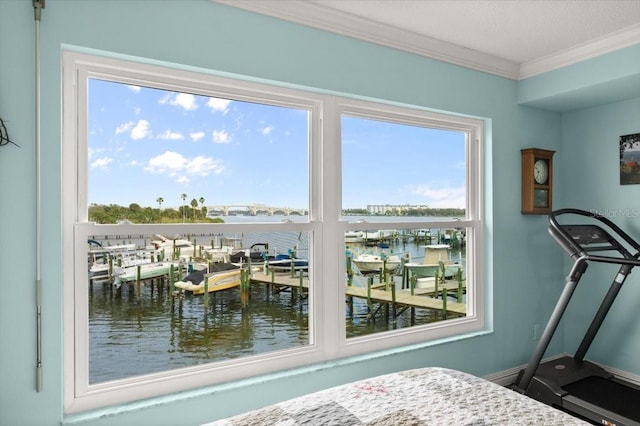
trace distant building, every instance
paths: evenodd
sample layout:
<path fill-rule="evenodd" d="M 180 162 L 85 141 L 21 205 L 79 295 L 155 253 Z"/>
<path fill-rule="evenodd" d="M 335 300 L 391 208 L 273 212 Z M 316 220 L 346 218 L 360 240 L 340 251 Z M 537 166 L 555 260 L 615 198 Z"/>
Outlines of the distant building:
<path fill-rule="evenodd" d="M 398 205 L 385 204 L 381 205 L 367 205 L 367 212 L 372 215 L 387 215 L 385 214 L 401 215 L 405 212 L 409 210 L 422 209 L 426 209 L 430 206 L 426 205 L 412 205 L 408 204 Z"/>

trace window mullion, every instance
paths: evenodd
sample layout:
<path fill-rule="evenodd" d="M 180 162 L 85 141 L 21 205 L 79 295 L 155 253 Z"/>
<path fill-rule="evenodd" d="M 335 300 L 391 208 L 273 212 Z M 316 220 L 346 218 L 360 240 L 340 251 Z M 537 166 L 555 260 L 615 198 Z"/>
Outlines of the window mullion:
<path fill-rule="evenodd" d="M 344 264 L 342 257 L 344 243 L 343 239 L 344 231 L 339 221 L 341 209 L 341 185 L 340 112 L 337 108 L 335 96 L 325 96 L 322 125 L 322 201 L 323 222 L 322 269 L 323 277 L 320 289 L 324 303 L 322 329 L 322 333 L 324 337 L 325 353 L 330 357 L 334 357 L 345 337 L 344 300 Z"/>

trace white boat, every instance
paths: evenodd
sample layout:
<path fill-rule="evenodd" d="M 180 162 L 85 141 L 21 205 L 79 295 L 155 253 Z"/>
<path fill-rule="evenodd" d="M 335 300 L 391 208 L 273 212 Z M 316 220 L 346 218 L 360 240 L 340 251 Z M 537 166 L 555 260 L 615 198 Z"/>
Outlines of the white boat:
<path fill-rule="evenodd" d="M 430 239 L 432 238 L 432 234 L 430 229 L 416 229 L 414 232 L 414 236 L 418 239 Z"/>
<path fill-rule="evenodd" d="M 386 239 L 393 237 L 397 232 L 394 230 L 368 230 L 363 232 L 363 238 L 365 242 L 369 242 L 374 243 Z"/>
<path fill-rule="evenodd" d="M 352 243 L 360 243 L 364 242 L 364 232 L 362 231 L 346 231 L 345 234 L 345 243 L 347 244 Z"/>
<path fill-rule="evenodd" d="M 458 262 L 451 262 L 449 258 L 449 252 L 450 246 L 446 244 L 425 245 L 425 254 L 423 262 L 408 262 L 403 265 L 410 271 L 412 275 L 419 278 L 426 277 L 433 277 L 437 274 L 441 276 L 443 267 L 445 279 L 453 277 L 457 274 L 458 270 L 462 270 L 462 264 Z"/>
<path fill-rule="evenodd" d="M 149 263 L 152 253 L 137 250 L 135 244 L 122 244 L 110 246 L 91 248 L 89 251 L 89 276 L 93 279 L 98 279 L 107 275 L 109 271 L 110 265 L 115 266 L 133 266 L 139 264 Z"/>
<path fill-rule="evenodd" d="M 190 292 L 195 295 L 205 294 L 205 279 L 207 291 L 210 292 L 227 289 L 241 285 L 241 272 L 243 269 L 239 266 L 227 263 L 221 264 L 211 264 L 219 270 L 208 272 L 205 270 L 195 271 L 180 281 L 175 282 L 174 286 L 179 289 Z M 252 272 L 257 272 L 259 268 L 252 268 Z"/>
<path fill-rule="evenodd" d="M 114 286 L 118 287 L 123 283 L 135 281 L 139 278 L 143 280 L 169 275 L 172 265 L 175 271 L 181 265 L 177 262 L 172 262 L 165 261 L 161 262 L 156 262 L 126 267 L 114 267 Z"/>
<path fill-rule="evenodd" d="M 269 269 L 280 272 L 285 271 L 291 271 L 292 267 L 296 271 L 301 271 L 299 270 L 308 271 L 309 263 L 308 259 L 294 258 L 295 259 L 288 258 L 284 259 L 268 260 L 266 263 L 266 267 Z"/>
<path fill-rule="evenodd" d="M 187 258 L 188 257 L 194 257 L 195 253 L 195 247 L 192 241 L 179 238 L 168 238 L 158 234 L 154 236 L 157 238 L 152 241 L 152 247 L 158 252 L 164 251 L 165 259 L 171 259 L 181 257 Z"/>
<path fill-rule="evenodd" d="M 133 255 L 131 256 L 124 257 L 117 259 L 112 262 L 112 266 L 107 260 L 107 263 L 99 262 L 95 262 L 89 269 L 89 276 L 95 279 L 108 275 L 108 272 L 111 265 L 113 268 L 122 267 L 120 268 L 134 267 L 138 265 L 143 265 L 151 263 L 151 257 L 138 257 Z"/>
<path fill-rule="evenodd" d="M 236 249 L 231 246 L 223 246 L 215 248 L 208 248 L 204 249 L 204 253 L 206 258 L 213 262 L 226 263 L 230 263 L 230 256 L 234 253 Z"/>
<path fill-rule="evenodd" d="M 400 257 L 396 255 L 388 255 L 384 261 L 382 254 L 376 254 L 364 253 L 353 258 L 353 262 L 361 273 L 379 272 L 384 266 L 386 271 L 391 272 L 398 268 L 401 263 Z"/>

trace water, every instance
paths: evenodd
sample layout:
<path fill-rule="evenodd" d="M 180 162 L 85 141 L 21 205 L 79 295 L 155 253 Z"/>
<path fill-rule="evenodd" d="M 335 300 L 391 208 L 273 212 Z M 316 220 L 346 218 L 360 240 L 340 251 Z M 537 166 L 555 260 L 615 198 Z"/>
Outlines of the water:
<path fill-rule="evenodd" d="M 248 307 L 242 305 L 238 288 L 220 292 L 210 299 L 209 307 L 205 307 L 202 297 L 172 298 L 158 281 L 155 285 L 146 284 L 139 298 L 133 293 L 133 286 L 123 288 L 122 296 L 116 295 L 104 284 L 93 284 L 89 297 L 90 311 L 90 384 L 99 382 L 206 363 L 216 360 L 236 358 L 257 353 L 306 345 L 309 341 L 307 304 L 300 299 L 293 300 L 290 293 L 282 293 L 266 298 L 264 289 L 253 287 Z"/>
<path fill-rule="evenodd" d="M 289 290 L 278 293 L 268 292 L 264 286 L 252 285 L 249 302 L 243 306 L 238 288 L 212 293 L 207 307 L 202 296 L 184 296 L 176 299 L 170 296 L 166 280 L 158 279 L 143 283 L 139 296 L 132 284 L 123 285 L 119 291 L 109 283 L 96 281 L 89 285 L 89 382 L 95 383 L 279 350 L 309 345 L 308 302 L 306 297 L 294 296 Z M 413 314 L 408 309 L 394 318 L 389 318 L 382 309 L 373 321 L 369 318 L 366 303 L 355 298 L 353 313 L 346 312 L 346 337 L 358 336 L 442 320 L 439 313 L 417 308 Z M 299 233 L 287 232 L 272 234 L 254 232 L 233 237 L 241 238 L 245 247 L 257 242 L 269 242 L 271 250 L 286 253 L 288 249 L 296 247 L 299 257 L 307 257 L 309 235 L 305 232 Z M 402 254 L 408 253 L 413 260 L 420 261 L 424 255 L 424 242 L 391 243 L 387 251 Z M 363 251 L 380 251 L 377 247 L 351 244 L 350 249 L 355 253 Z M 225 218 L 226 222 L 251 222 L 256 218 L 237 216 Z M 464 261 L 464 249 L 451 250 L 451 259 Z M 366 278 L 356 273 L 353 286 L 366 286 Z M 281 221 L 279 217 L 259 217 L 261 221 Z M 197 237 L 197 244 L 209 242 L 211 237 Z M 396 287 L 400 289 L 401 277 L 395 277 Z"/>

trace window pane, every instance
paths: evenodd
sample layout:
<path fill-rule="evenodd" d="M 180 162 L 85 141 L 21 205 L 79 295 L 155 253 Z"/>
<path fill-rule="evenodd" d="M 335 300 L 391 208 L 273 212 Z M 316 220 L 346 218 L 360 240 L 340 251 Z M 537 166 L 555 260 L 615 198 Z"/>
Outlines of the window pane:
<path fill-rule="evenodd" d="M 370 215 L 369 220 L 375 220 L 381 216 L 430 216 L 445 217 L 464 216 L 467 195 L 466 180 L 467 167 L 465 153 L 466 134 L 462 132 L 429 128 L 342 115 L 342 202 L 343 214 L 348 221 L 355 221 L 354 215 Z"/>
<path fill-rule="evenodd" d="M 94 79 L 90 79 L 88 106 L 88 205 L 130 207 L 130 212 L 119 212 L 125 216 L 100 218 L 99 223 L 114 223 L 118 220 L 127 219 L 135 223 L 204 222 L 209 210 L 227 213 L 239 212 L 255 215 L 288 214 L 307 214 L 309 195 L 309 171 L 308 167 L 309 111 L 305 110 L 156 89 Z"/>
<path fill-rule="evenodd" d="M 153 233 L 130 235 L 95 235 L 90 240 L 88 292 L 89 314 L 89 384 L 310 345 L 307 303 L 309 284 L 309 232 L 226 232 L 224 228 L 205 235 L 161 235 L 167 223 L 197 223 L 308 222 L 309 190 L 309 110 L 230 99 L 89 79 L 88 86 L 86 190 L 89 222 L 104 223 L 158 224 Z"/>
<path fill-rule="evenodd" d="M 454 222 L 465 218 L 466 196 L 466 133 L 435 129 L 348 116 L 342 116 L 343 192 L 343 219 L 363 226 L 345 232 L 345 248 L 347 267 L 347 338 L 466 316 L 466 229 L 457 227 L 439 227 L 438 222 Z M 385 226 L 385 222 L 406 222 L 407 228 L 401 229 Z M 430 224 L 424 228 L 410 227 L 418 222 Z"/>
<path fill-rule="evenodd" d="M 309 236 L 307 232 L 255 232 L 241 235 L 225 233 L 182 237 L 153 235 L 97 235 L 89 238 L 89 382 L 93 383 L 304 346 L 310 344 L 308 305 L 309 275 L 308 246 Z"/>
<path fill-rule="evenodd" d="M 376 230 L 366 229 L 345 232 L 345 250 L 347 269 L 347 337 L 353 337 L 462 317 L 467 315 L 466 305 L 467 281 L 466 228 L 429 228 L 425 229 Z M 445 304 L 443 294 L 447 295 Z"/>

